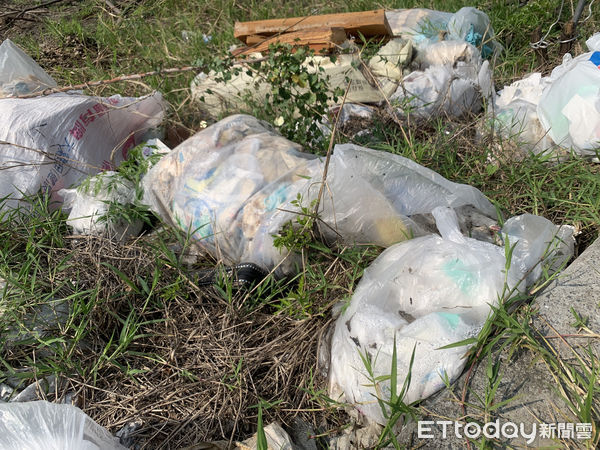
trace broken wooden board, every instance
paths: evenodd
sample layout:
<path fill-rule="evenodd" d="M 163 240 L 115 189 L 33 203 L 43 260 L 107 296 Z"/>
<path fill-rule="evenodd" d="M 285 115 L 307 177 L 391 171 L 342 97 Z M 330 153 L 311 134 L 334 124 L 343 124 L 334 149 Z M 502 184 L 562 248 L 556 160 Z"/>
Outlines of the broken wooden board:
<path fill-rule="evenodd" d="M 293 46 L 308 46 L 316 52 L 335 50 L 336 46 L 343 43 L 346 39 L 346 31 L 342 28 L 322 28 L 324 27 L 307 30 L 281 34 L 263 38 L 263 40 L 252 45 L 251 43 L 259 36 L 253 35 L 248 45 L 252 46 L 240 54 L 248 54 L 254 52 L 265 52 L 269 50 L 269 44 L 282 43 L 289 44 Z"/>
<path fill-rule="evenodd" d="M 323 44 L 314 43 L 310 44 L 305 44 L 310 50 L 314 51 L 315 55 L 323 55 L 331 53 L 337 48 L 335 44 Z M 243 56 L 247 56 L 259 52 L 263 54 L 268 52 L 268 48 L 261 51 L 255 49 L 258 47 L 251 47 L 245 46 L 241 48 L 236 49 L 231 52 L 232 56 L 236 57 Z M 297 49 L 293 46 L 290 52 L 294 53 Z"/>
<path fill-rule="evenodd" d="M 362 34 L 366 37 L 379 36 L 391 36 L 392 34 L 383 9 L 369 11 L 311 16 L 246 22 L 236 22 L 234 28 L 234 36 L 246 43 L 249 36 L 258 35 L 271 36 L 275 34 L 293 32 L 313 29 L 318 27 L 341 28 L 345 29 L 346 33 L 354 35 Z"/>

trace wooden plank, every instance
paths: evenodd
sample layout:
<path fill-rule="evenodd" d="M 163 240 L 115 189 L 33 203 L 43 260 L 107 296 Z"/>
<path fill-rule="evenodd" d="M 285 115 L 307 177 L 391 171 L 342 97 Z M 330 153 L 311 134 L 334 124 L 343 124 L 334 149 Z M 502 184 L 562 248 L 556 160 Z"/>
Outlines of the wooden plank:
<path fill-rule="evenodd" d="M 303 44 L 308 47 L 315 52 L 315 55 L 326 54 L 331 53 L 337 48 L 335 44 L 331 43 L 328 44 L 324 43 L 313 43 L 309 44 Z M 239 49 L 235 49 L 232 53 L 233 56 L 245 56 L 249 55 L 258 51 L 255 47 L 247 47 L 247 46 Z M 263 50 L 260 52 L 264 53 L 268 52 L 268 48 L 267 50 Z M 292 47 L 292 52 L 296 51 Z"/>
<path fill-rule="evenodd" d="M 303 46 L 307 45 L 318 53 L 323 50 L 333 50 L 338 45 L 342 43 L 346 40 L 346 31 L 342 28 L 318 28 L 314 29 L 276 35 L 269 37 L 245 50 L 240 54 L 248 54 L 254 52 L 268 52 L 270 44 L 277 43 L 285 43 L 294 46 Z"/>
<path fill-rule="evenodd" d="M 345 29 L 347 33 L 354 35 L 360 33 L 367 37 L 376 36 L 391 36 L 392 34 L 385 15 L 385 9 L 368 11 L 300 17 L 247 22 L 236 22 L 234 28 L 234 36 L 246 43 L 248 36 L 255 35 L 273 35 L 279 33 L 285 33 L 305 30 L 318 27 L 326 27 L 333 28 L 337 27 Z"/>
<path fill-rule="evenodd" d="M 251 35 L 246 38 L 245 44 L 249 46 L 255 45 L 269 38 L 269 36 L 263 35 Z"/>

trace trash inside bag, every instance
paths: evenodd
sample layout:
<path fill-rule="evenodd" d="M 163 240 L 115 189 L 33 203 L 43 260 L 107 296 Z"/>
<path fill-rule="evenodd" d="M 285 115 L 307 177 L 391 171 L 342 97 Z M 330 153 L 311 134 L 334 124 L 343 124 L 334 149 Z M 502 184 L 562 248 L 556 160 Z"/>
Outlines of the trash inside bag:
<path fill-rule="evenodd" d="M 177 147 L 154 166 L 143 179 L 144 203 L 164 219 L 185 232 L 189 232 L 207 252 L 229 264 L 252 262 L 267 270 L 277 267 L 277 274 L 294 272 L 297 256 L 274 247 L 273 240 L 286 223 L 297 219 L 298 206 L 291 203 L 301 199 L 301 206 L 311 208 L 319 194 L 324 166 L 323 159 L 301 151 L 300 146 L 282 137 L 266 123 L 245 115 L 233 115 L 198 133 Z M 330 239 L 350 243 L 370 243 L 386 247 L 400 241 L 430 232 L 427 216 L 435 206 L 463 207 L 469 205 L 483 216 L 496 217 L 495 209 L 482 193 L 475 188 L 450 182 L 436 173 L 400 156 L 351 145 L 339 145 L 334 148 L 325 189 L 318 213 L 323 223 L 322 232 Z"/>
<path fill-rule="evenodd" d="M 544 91 L 537 108 L 540 121 L 554 142 L 561 147 L 572 148 L 576 153 L 584 155 L 595 156 L 600 145 L 600 51 L 584 54 L 574 59 L 566 55 L 562 65 L 555 68 L 550 77 L 552 83 Z"/>
<path fill-rule="evenodd" d="M 450 18 L 447 25 L 448 36 L 445 38 L 448 40 L 463 40 L 482 50 L 481 51 L 482 58 L 488 58 L 501 49 L 500 45 L 495 40 L 495 35 L 489 17 L 484 12 L 472 7 L 463 7 Z"/>
<path fill-rule="evenodd" d="M 428 66 L 424 71 L 415 71 L 405 77 L 394 94 L 389 98 L 398 106 L 397 111 L 400 115 L 409 115 L 425 119 L 441 115 L 459 117 L 466 114 L 479 112 L 492 93 L 492 75 L 488 60 L 482 63 L 484 64 L 459 62 L 453 65 L 449 64 Z"/>
<path fill-rule="evenodd" d="M 56 404 L 45 401 L 37 401 L 21 403 L 0 403 L 0 448 L 8 450 L 37 450 L 41 449 L 50 450 L 117 450 L 126 449 L 108 431 L 96 423 L 78 408 L 74 406 L 65 404 Z"/>
<path fill-rule="evenodd" d="M 309 179 L 316 175 L 320 165 L 312 163 L 316 156 L 300 152 L 302 147 L 282 137 L 266 123 L 246 115 L 234 115 L 206 128 L 182 143 L 157 163 L 143 179 L 144 203 L 170 223 L 193 236 L 206 251 L 229 264 L 252 262 L 269 271 L 287 256 L 273 246 L 273 237 L 284 223 L 294 219 L 294 214 L 279 209 L 293 209 L 289 202 L 294 199 Z"/>
<path fill-rule="evenodd" d="M 520 154 L 530 152 L 561 157 L 566 156 L 572 152 L 578 155 L 596 158 L 600 143 L 600 32 L 585 41 L 590 51 L 572 59 L 570 54 L 565 54 L 562 64 L 554 68 L 550 76 L 542 77 L 540 73 L 534 73 L 503 88 L 495 99 L 493 111 L 486 120 L 486 128 L 498 133 L 501 138 L 513 140 L 518 146 Z"/>
<path fill-rule="evenodd" d="M 478 48 L 483 58 L 488 58 L 500 52 L 502 47 L 495 39 L 495 35 L 488 16 L 483 12 L 471 7 L 463 7 L 454 14 L 450 13 L 425 9 L 405 9 L 386 11 L 386 17 L 394 36 L 399 36 L 411 40 L 420 53 L 432 44 L 443 41 L 465 41 Z"/>
<path fill-rule="evenodd" d="M 144 134 L 162 123 L 165 105 L 159 92 L 140 98 L 127 98 L 117 95 L 106 98 L 88 96 L 77 94 L 57 94 L 32 98 L 0 98 L 0 198 L 8 198 L 1 206 L 16 207 L 23 196 L 32 195 L 41 190 L 52 194 L 52 200 L 58 205 L 62 199 L 55 193 L 60 189 L 69 187 L 88 175 L 114 168 L 127 157 L 128 151 L 144 140 Z M 1 59 L 0 76 L 4 80 L 12 81 L 14 59 L 10 53 L 9 58 Z M 38 77 L 38 73 L 34 70 L 31 76 Z"/>
<path fill-rule="evenodd" d="M 410 369 L 411 373 L 410 385 L 403 400 L 407 404 L 425 398 L 444 387 L 444 380 L 453 381 L 462 372 L 465 362 L 464 355 L 468 347 L 441 348 L 477 335 L 491 310 L 490 305 L 497 305 L 500 298 L 518 289 L 524 289 L 538 278 L 542 270 L 533 269 L 541 260 L 555 270 L 573 255 L 572 229 L 556 226 L 544 218 L 528 215 L 520 216 L 507 221 L 502 231 L 511 246 L 515 245 L 510 270 L 506 271 L 506 253 L 503 247 L 469 238 L 461 234 L 455 212 L 441 206 L 432 211 L 441 235 L 430 235 L 397 244 L 384 251 L 365 272 L 349 304 L 336 321 L 331 345 L 330 394 L 335 398 L 342 391 L 346 401 L 354 404 L 359 411 L 372 420 L 384 425 L 385 421 L 377 396 L 389 401 L 392 382 L 401 390 Z M 394 342 L 397 356 L 397 379 L 380 381 L 391 373 Z M 377 387 L 369 377 L 364 361 L 372 367 Z M 414 349 L 414 363 L 409 366 Z"/>

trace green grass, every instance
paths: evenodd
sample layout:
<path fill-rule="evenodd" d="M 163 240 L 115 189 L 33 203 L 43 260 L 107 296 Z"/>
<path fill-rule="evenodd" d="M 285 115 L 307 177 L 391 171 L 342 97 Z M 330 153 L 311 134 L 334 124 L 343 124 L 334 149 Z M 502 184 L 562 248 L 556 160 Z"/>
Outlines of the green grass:
<path fill-rule="evenodd" d="M 182 406 L 205 379 L 236 396 L 233 404 L 228 398 L 202 399 L 235 423 L 230 430 L 217 420 L 206 419 L 206 437 L 243 438 L 272 420 L 295 408 L 327 418 L 329 429 L 338 431 L 348 426 L 347 418 L 335 411 L 338 405 L 324 394 L 324 381 L 304 367 L 293 370 L 307 370 L 297 387 L 301 405 L 279 404 L 281 393 L 252 385 L 268 371 L 268 367 L 247 367 L 253 361 L 235 354 L 214 363 L 214 377 L 184 349 L 201 330 L 187 328 L 189 335 L 179 337 L 173 327 L 200 308 L 217 307 L 231 311 L 232 329 L 255 321 L 257 329 L 277 321 L 279 327 L 327 321 L 334 303 L 349 299 L 366 266 L 381 252 L 379 248 L 328 248 L 310 233 L 283 232 L 280 243 L 303 253 L 303 268 L 293 280 L 276 280 L 271 276 L 248 292 L 239 292 L 225 276 L 213 290 L 199 289 L 181 251 L 192 248 L 189 236 L 170 230 L 160 230 L 129 249 L 72 241 L 61 212 L 47 213 L 48 205 L 36 198 L 31 213 L 4 213 L 0 226 L 0 275 L 7 283 L 0 308 L 0 383 L 17 379 L 23 385 L 50 375 L 66 375 L 91 386 L 114 386 L 115 394 L 127 396 L 120 388 L 130 384 L 140 391 L 153 374 L 163 374 L 188 390 L 177 400 Z M 102 0 L 82 0 L 75 9 L 66 3 L 53 8 L 60 14 L 48 17 L 36 33 L 8 35 L 25 48 L 62 86 L 164 68 L 192 65 L 226 55 L 232 43 L 234 21 L 380 8 L 421 7 L 454 11 L 463 6 L 477 6 L 488 14 L 505 52 L 495 70 L 496 89 L 538 68 L 534 51 L 528 46 L 533 32 L 539 25 L 544 34 L 557 17 L 558 0 L 516 1 L 391 1 L 349 0 L 280 2 L 219 0 L 117 2 L 123 11 L 122 18 L 112 15 Z M 541 215 L 557 223 L 574 225 L 582 234 L 577 238 L 581 250 L 597 237 L 600 224 L 600 181 L 598 165 L 577 159 L 556 166 L 535 155 L 521 161 L 490 163 L 491 146 L 475 141 L 476 121 L 436 121 L 402 130 L 381 117 L 373 123 L 371 136 L 354 139 L 357 143 L 408 157 L 452 180 L 480 188 L 507 217 L 526 212 Z M 526 304 L 532 299 L 519 297 L 500 304 L 478 337 L 472 356 L 488 362 L 488 388 L 477 406 L 487 418 L 501 405 L 494 400 L 503 368 L 490 358 L 499 351 L 529 348 L 542 359 L 557 381 L 557 390 L 580 420 L 599 422 L 598 385 L 600 370 L 596 354 L 579 352 L 568 361 L 551 352 L 530 322 L 534 311 Z M 196 130 L 203 117 L 190 100 L 189 86 L 193 72 L 175 75 L 146 77 L 140 82 L 116 83 L 91 91 L 102 96 L 116 93 L 137 96 L 159 88 L 170 104 L 169 121 Z M 396 444 L 392 426 L 414 410 L 401 402 L 406 385 L 383 407 L 391 421 L 383 430 L 379 444 Z M 59 304 L 68 305 L 67 318 L 40 330 L 32 326 L 32 316 L 58 309 Z M 600 21 L 599 8 L 593 17 L 581 26 L 577 50 Z M 549 49 L 549 69 L 560 61 L 555 45 Z M 585 328 L 585 311 L 573 312 L 576 325 Z M 185 423 L 199 409 L 195 404 L 188 415 L 171 420 Z M 313 221 L 309 207 L 298 220 Z M 253 344 L 229 340 L 250 352 Z M 225 325 L 216 339 L 230 339 Z M 178 440 L 186 432 L 171 423 Z M 560 34 L 557 25 L 549 36 L 555 40 Z M 564 16 L 571 16 L 569 1 L 565 2 Z M 132 415 L 114 414 L 116 423 Z M 201 262 L 204 269 L 215 263 L 208 258 Z M 161 401 L 165 394 L 159 393 L 149 403 Z M 172 419 L 147 415 L 161 423 Z M 339 135 L 337 141 L 348 142 L 350 137 Z M 102 414 L 105 426 L 114 425 Z M 307 145 L 307 151 L 323 151 Z M 268 339 L 277 340 L 276 331 Z"/>

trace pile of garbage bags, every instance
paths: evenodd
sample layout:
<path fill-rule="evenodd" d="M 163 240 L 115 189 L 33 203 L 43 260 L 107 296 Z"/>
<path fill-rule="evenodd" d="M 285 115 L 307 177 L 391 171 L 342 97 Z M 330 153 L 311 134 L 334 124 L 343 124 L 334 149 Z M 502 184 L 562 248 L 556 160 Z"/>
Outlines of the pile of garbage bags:
<path fill-rule="evenodd" d="M 128 151 L 145 140 L 148 133 L 161 124 L 166 107 L 159 92 L 140 98 L 129 98 L 116 95 L 107 98 L 86 96 L 79 93 L 62 93 L 24 98 L 18 96 L 32 94 L 57 85 L 53 79 L 26 54 L 9 40 L 5 40 L 0 46 L 0 198 L 6 199 L 2 207 L 17 207 L 23 204 L 19 200 L 26 196 L 36 194 L 40 189 L 50 194 L 52 201 L 58 205 L 63 199 L 56 193 L 63 188 L 68 188 L 87 176 L 105 170 L 114 168 L 127 157 Z"/>
<path fill-rule="evenodd" d="M 453 182 L 407 158 L 350 144 L 335 145 L 324 180 L 325 159 L 303 151 L 301 146 L 281 136 L 272 126 L 249 115 L 232 115 L 195 134 L 171 151 L 156 142 L 163 157 L 143 176 L 140 196 L 136 186 L 113 169 L 162 122 L 165 107 L 159 92 L 142 98 L 92 97 L 74 93 L 27 96 L 57 85 L 41 68 L 9 40 L 0 45 L 0 197 L 7 197 L 3 207 L 18 205 L 21 197 L 44 190 L 71 212 L 68 221 L 75 233 L 108 235 L 121 238 L 138 234 L 142 223 L 100 222 L 111 202 L 143 204 L 167 222 L 191 236 L 210 255 L 227 264 L 252 263 L 279 276 L 297 272 L 301 256 L 274 243 L 285 224 L 300 228 L 299 215 L 317 213 L 317 224 L 326 241 L 348 244 L 373 244 L 387 248 L 366 271 L 350 301 L 336 321 L 331 344 L 329 380 L 331 395 L 340 394 L 370 419 L 383 424 L 385 414 L 376 398 L 389 398 L 392 382 L 402 386 L 410 369 L 412 377 L 404 402 L 426 398 L 457 377 L 464 368 L 466 347 L 441 348 L 477 335 L 495 305 L 534 284 L 544 268 L 557 271 L 573 254 L 572 228 L 556 226 L 544 218 L 525 214 L 508 220 L 499 228 L 496 208 L 477 188 Z M 486 15 L 472 8 L 464 8 L 455 14 L 426 10 L 392 10 L 388 18 L 395 35 L 367 64 L 377 84 L 357 68 L 356 55 L 342 55 L 335 61 L 315 56 L 305 63 L 314 70 L 323 69 L 340 87 L 349 75 L 355 87 L 347 94 L 350 102 L 379 104 L 390 101 L 399 114 L 429 117 L 441 114 L 456 116 L 477 112 L 494 97 L 489 58 L 500 51 Z M 490 120 L 505 134 L 524 130 L 534 152 L 565 145 L 583 154 L 595 154 L 600 136 L 600 36 L 588 40 L 591 53 L 567 59 L 547 78 L 536 74 L 505 88 L 495 100 L 496 116 Z M 238 107 L 248 93 L 263 95 L 272 89 L 263 81 L 258 82 L 244 72 L 227 84 L 216 81 L 213 74 L 199 74 L 192 86 L 193 96 L 218 116 L 229 107 Z M 63 409 L 74 429 L 55 432 L 74 448 L 119 448 L 76 409 Z M 54 420 L 55 411 L 42 404 L 43 420 L 27 406 L 0 405 L 0 443 L 9 443 L 25 419 L 41 430 Z M 369 106 L 343 105 L 344 114 L 369 115 Z M 390 380 L 394 348 L 397 355 L 397 379 Z M 38 441 L 23 432 L 26 446 Z M 373 370 L 371 380 L 364 363 L 368 359 Z M 81 440 L 91 433 L 93 438 L 89 446 Z M 86 176 L 86 184 L 74 188 Z"/>
<path fill-rule="evenodd" d="M 341 88 L 344 92 L 349 85 L 346 103 L 389 104 L 402 116 L 409 114 L 417 118 L 429 118 L 442 115 L 457 116 L 479 112 L 493 93 L 492 73 L 487 59 L 499 53 L 501 47 L 497 42 L 487 14 L 467 6 L 454 14 L 424 9 L 386 11 L 386 17 L 394 37 L 370 59 L 363 62 L 354 43 L 349 40 L 340 47 L 345 50 L 356 49 L 354 53 L 336 55 L 334 62 L 327 56 L 311 56 L 304 61 L 305 70 L 311 73 L 319 72 L 328 79 L 330 89 Z M 228 111 L 243 109 L 249 97 L 262 103 L 268 94 L 276 95 L 276 87 L 272 87 L 259 72 L 250 76 L 246 70 L 242 70 L 230 80 L 221 81 L 217 72 L 201 73 L 193 80 L 191 87 L 193 97 L 212 117 L 220 117 Z"/>
<path fill-rule="evenodd" d="M 544 77 L 539 73 L 535 73 L 515 82 L 501 90 L 495 100 L 492 113 L 487 121 L 488 126 L 504 138 L 514 139 L 527 152 L 557 156 L 564 156 L 572 152 L 578 155 L 596 158 L 600 145 L 600 32 L 585 41 L 590 51 L 574 58 L 569 54 L 564 55 L 562 64 L 556 67 L 549 76 Z"/>
<path fill-rule="evenodd" d="M 376 397 L 389 398 L 391 382 L 401 386 L 408 373 L 411 354 L 415 350 L 412 380 L 404 402 L 424 399 L 444 386 L 444 380 L 453 381 L 463 369 L 466 347 L 439 348 L 477 335 L 494 306 L 535 283 L 544 269 L 557 271 L 573 254 L 573 228 L 556 226 L 544 218 L 527 214 L 509 219 L 497 234 L 495 208 L 478 189 L 452 182 L 404 157 L 344 143 L 334 147 L 319 213 L 325 238 L 352 244 L 367 243 L 388 247 L 366 271 L 350 302 L 336 322 L 331 345 L 330 384 L 332 395 L 342 392 L 346 401 L 354 404 L 370 419 L 384 424 L 384 416 Z M 205 251 L 229 263 L 252 262 L 279 275 L 297 271 L 298 255 L 274 246 L 274 236 L 299 213 L 297 199 L 310 208 L 316 201 L 322 181 L 324 161 L 279 135 L 269 125 L 247 115 L 233 115 L 201 131 L 161 159 L 143 179 L 144 202 L 162 218 L 190 234 Z M 363 358 L 369 357 L 377 381 L 390 375 L 394 344 L 398 355 L 397 379 L 374 383 L 369 379 Z M 512 260 L 506 261 L 507 247 L 512 248 Z M 498 238 L 506 245 L 494 244 Z"/>

